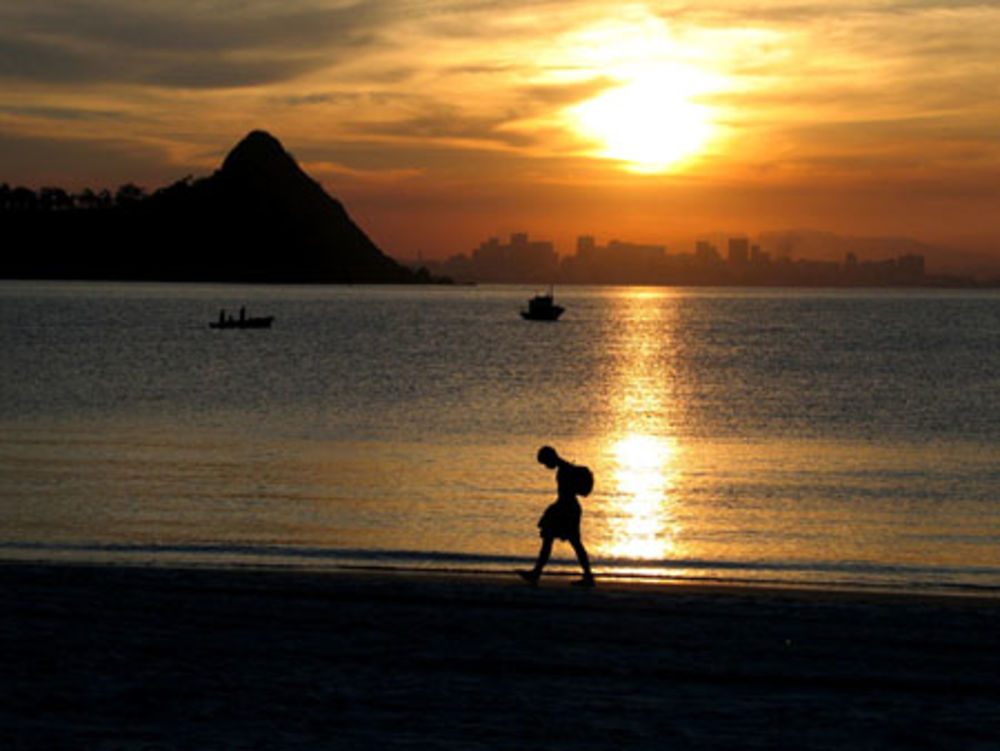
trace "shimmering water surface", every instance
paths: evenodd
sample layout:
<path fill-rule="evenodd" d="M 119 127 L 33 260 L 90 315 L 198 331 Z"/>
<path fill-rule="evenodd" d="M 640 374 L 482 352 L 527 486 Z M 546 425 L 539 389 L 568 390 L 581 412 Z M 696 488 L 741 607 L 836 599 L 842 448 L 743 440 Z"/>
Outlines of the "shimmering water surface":
<path fill-rule="evenodd" d="M 616 575 L 1000 592 L 1000 294 L 993 291 L 836 291 L 568 288 L 556 290 L 567 311 L 558 324 L 524 322 L 517 313 L 533 290 L 526 287 L 397 288 L 91 284 L 0 282 L 0 558 L 226 565 L 382 566 L 501 570 L 528 563 L 537 550 L 535 520 L 554 494 L 554 477 L 533 458 L 545 442 L 594 470 L 598 486 L 584 504 L 584 537 L 599 572 Z M 252 313 L 277 316 L 271 331 L 214 331 L 206 325 L 220 310 L 245 304 Z M 557 548 L 557 568 L 573 568 L 569 548 Z"/>

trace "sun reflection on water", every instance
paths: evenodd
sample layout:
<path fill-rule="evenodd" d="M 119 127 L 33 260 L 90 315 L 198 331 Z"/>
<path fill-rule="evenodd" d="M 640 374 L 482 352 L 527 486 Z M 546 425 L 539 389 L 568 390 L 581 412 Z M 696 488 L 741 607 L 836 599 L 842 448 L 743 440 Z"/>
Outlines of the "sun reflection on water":
<path fill-rule="evenodd" d="M 673 511 L 675 449 L 670 439 L 650 435 L 630 434 L 618 439 L 611 448 L 614 464 L 613 476 L 615 487 L 612 506 L 608 515 L 608 535 L 600 552 L 611 557 L 644 560 L 661 560 L 676 553 L 677 524 Z"/>
<path fill-rule="evenodd" d="M 675 318 L 679 299 L 664 291 L 630 290 L 618 298 L 619 311 L 616 338 L 616 364 L 611 378 L 612 424 L 608 426 L 608 441 L 602 452 L 611 482 L 607 485 L 600 534 L 594 545 L 599 556 L 638 561 L 664 561 L 679 554 L 681 529 L 677 516 L 680 454 L 674 434 L 674 422 L 679 412 L 673 355 Z"/>

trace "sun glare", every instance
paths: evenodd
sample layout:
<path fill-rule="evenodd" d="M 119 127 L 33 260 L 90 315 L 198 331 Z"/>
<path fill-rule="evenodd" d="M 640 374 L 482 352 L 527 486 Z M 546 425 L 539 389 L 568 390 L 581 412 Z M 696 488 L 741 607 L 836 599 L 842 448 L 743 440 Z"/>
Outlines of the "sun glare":
<path fill-rule="evenodd" d="M 674 172 L 703 152 L 716 133 L 712 108 L 703 102 L 705 95 L 724 89 L 726 82 L 714 71 L 718 50 L 708 40 L 680 32 L 661 18 L 650 15 L 649 11 L 633 9 L 630 14 L 580 29 L 567 36 L 558 47 L 557 59 L 547 62 L 550 69 L 561 70 L 582 80 L 605 79 L 613 84 L 589 100 L 568 107 L 563 114 L 570 129 L 591 144 L 590 155 L 620 162 L 625 169 L 639 173 Z"/>
<path fill-rule="evenodd" d="M 675 79 L 679 74 L 675 72 L 636 80 L 610 90 L 573 108 L 571 112 L 576 128 L 583 136 L 600 144 L 597 154 L 604 158 L 621 161 L 627 170 L 638 173 L 656 173 L 667 172 L 702 151 L 712 136 L 712 126 L 709 116 L 709 108 L 692 101 L 687 91 L 689 85 Z"/>

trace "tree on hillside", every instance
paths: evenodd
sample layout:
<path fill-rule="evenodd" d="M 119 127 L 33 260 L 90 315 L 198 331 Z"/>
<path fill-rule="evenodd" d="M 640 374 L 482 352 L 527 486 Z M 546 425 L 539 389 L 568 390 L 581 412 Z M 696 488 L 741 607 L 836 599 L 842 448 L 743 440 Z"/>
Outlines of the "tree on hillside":
<path fill-rule="evenodd" d="M 74 195 L 74 202 L 77 207 L 83 209 L 90 209 L 95 207 L 96 203 L 96 193 L 89 187 L 83 189 L 79 194 Z"/>
<path fill-rule="evenodd" d="M 114 203 L 118 206 L 127 206 L 136 204 L 146 198 L 146 191 L 141 187 L 131 182 L 121 185 L 117 190 L 114 197 Z"/>
<path fill-rule="evenodd" d="M 69 193 L 63 189 L 58 187 L 42 187 L 39 192 L 39 206 L 42 211 L 61 211 L 73 208 L 74 204 L 73 200 Z"/>
<path fill-rule="evenodd" d="M 8 206 L 9 210 L 21 212 L 35 211 L 38 207 L 38 198 L 34 192 L 28 188 L 20 186 L 10 191 L 8 199 Z"/>

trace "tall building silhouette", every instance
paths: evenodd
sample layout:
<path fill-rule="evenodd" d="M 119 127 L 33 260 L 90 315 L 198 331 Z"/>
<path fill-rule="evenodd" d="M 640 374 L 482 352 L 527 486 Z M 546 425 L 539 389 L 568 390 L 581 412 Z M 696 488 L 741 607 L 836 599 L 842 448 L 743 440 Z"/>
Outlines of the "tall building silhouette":
<path fill-rule="evenodd" d="M 728 242 L 728 264 L 735 266 L 747 266 L 749 259 L 749 240 L 745 237 L 738 237 L 736 238 L 730 238 Z"/>

